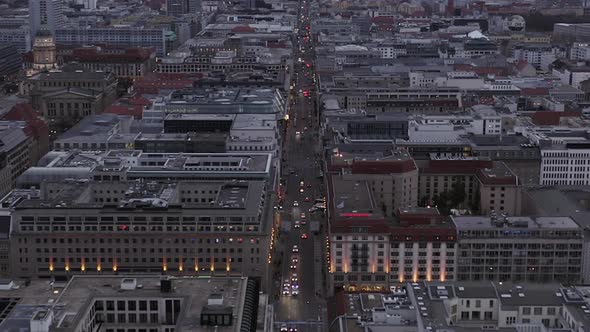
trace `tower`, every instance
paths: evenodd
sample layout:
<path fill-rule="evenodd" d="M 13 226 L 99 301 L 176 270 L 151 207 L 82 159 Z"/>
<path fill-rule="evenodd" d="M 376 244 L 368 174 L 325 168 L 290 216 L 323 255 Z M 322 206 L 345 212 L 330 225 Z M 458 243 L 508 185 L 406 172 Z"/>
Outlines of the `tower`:
<path fill-rule="evenodd" d="M 43 70 L 52 69 L 57 66 L 56 55 L 56 46 L 55 41 L 53 36 L 49 30 L 38 30 L 38 31 L 34 39 L 33 48 L 33 58 L 34 56 L 33 68 L 36 70 Z"/>
<path fill-rule="evenodd" d="M 29 13 L 30 27 L 32 40 L 34 39 L 38 31 L 42 29 L 49 30 L 54 37 L 55 35 L 55 30 L 64 25 L 65 21 L 63 13 L 63 0 L 29 0 Z"/>
<path fill-rule="evenodd" d="M 166 3 L 167 14 L 170 16 L 179 16 L 185 14 L 189 12 L 189 5 L 190 5 L 188 0 L 167 0 Z"/>

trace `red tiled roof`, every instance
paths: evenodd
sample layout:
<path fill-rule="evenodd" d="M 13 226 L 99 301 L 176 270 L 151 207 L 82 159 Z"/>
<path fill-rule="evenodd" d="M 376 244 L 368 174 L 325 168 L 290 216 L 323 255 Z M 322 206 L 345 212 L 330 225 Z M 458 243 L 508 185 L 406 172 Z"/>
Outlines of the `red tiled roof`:
<path fill-rule="evenodd" d="M 384 23 L 394 23 L 395 21 L 393 17 L 383 16 L 376 16 L 371 19 L 372 23 L 377 23 L 375 24 Z"/>
<path fill-rule="evenodd" d="M 63 55 L 64 61 L 95 62 L 140 62 L 147 61 L 155 51 L 154 49 L 142 48 L 128 48 L 124 50 L 124 53 L 115 53 L 101 52 L 98 48 L 93 47 L 89 48 L 78 48 L 73 50 L 71 55 Z"/>
<path fill-rule="evenodd" d="M 581 116 L 581 112 L 577 111 L 566 111 L 562 112 L 548 111 L 538 111 L 532 114 L 532 119 L 533 123 L 537 125 L 547 126 L 551 125 L 552 126 L 559 125 L 560 121 L 562 117 L 576 117 L 576 118 Z"/>
<path fill-rule="evenodd" d="M 465 160 L 430 160 L 427 166 L 421 169 L 421 173 L 434 174 L 475 174 L 478 169 L 487 168 L 493 168 L 493 161 L 489 160 L 481 160 L 477 159 L 475 160 L 467 159 Z"/>
<path fill-rule="evenodd" d="M 252 33 L 256 31 L 254 28 L 247 26 L 235 26 L 231 31 L 235 33 Z"/>
<path fill-rule="evenodd" d="M 31 137 L 34 137 L 40 140 L 49 140 L 49 128 L 45 122 L 41 119 L 37 112 L 34 111 L 30 103 L 22 103 L 16 105 L 2 117 L 4 120 L 17 121 L 23 121 L 28 124 L 24 130 L 27 135 Z"/>
<path fill-rule="evenodd" d="M 549 94 L 549 88 L 537 87 L 539 88 L 521 88 L 521 95 L 524 96 L 545 96 Z"/>
<path fill-rule="evenodd" d="M 416 169 L 416 166 L 413 160 L 405 160 L 403 161 L 355 161 L 352 165 L 351 170 L 353 174 L 384 174 L 399 173 L 408 172 Z"/>
<path fill-rule="evenodd" d="M 148 94 L 158 93 L 160 89 L 180 89 L 192 86 L 194 81 L 201 80 L 204 74 L 198 73 L 193 74 L 179 73 L 151 73 L 136 80 L 133 87 L 138 94 Z"/>
<path fill-rule="evenodd" d="M 117 101 L 107 108 L 104 112 L 109 113 L 121 115 L 128 115 L 132 116 L 136 119 L 141 119 L 142 117 L 144 108 L 151 105 L 151 102 L 147 99 L 138 95 L 132 97 L 127 99 L 121 99 Z"/>

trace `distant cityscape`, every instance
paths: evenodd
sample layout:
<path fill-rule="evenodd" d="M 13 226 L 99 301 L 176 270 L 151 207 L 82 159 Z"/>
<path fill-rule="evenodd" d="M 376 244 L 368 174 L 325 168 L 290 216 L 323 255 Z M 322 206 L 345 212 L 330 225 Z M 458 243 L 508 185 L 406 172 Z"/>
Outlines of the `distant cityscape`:
<path fill-rule="evenodd" d="M 338 0 L 7 0 L 0 2 L 0 332 L 476 332 L 486 330 L 508 332 L 590 332 L 590 1 Z"/>

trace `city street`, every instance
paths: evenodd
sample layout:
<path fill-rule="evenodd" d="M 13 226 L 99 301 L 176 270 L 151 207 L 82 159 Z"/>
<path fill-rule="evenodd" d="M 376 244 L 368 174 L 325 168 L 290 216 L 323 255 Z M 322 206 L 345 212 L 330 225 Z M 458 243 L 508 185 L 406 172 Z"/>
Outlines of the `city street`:
<path fill-rule="evenodd" d="M 323 275 L 324 264 L 322 248 L 325 244 L 324 227 L 324 215 L 322 211 L 310 211 L 316 201 L 324 198 L 322 181 L 320 175 L 319 144 L 317 140 L 317 121 L 315 120 L 314 101 L 316 97 L 311 40 L 309 30 L 309 4 L 305 1 L 301 2 L 296 40 L 294 44 L 294 76 L 289 120 L 283 150 L 283 211 L 280 215 L 282 226 L 277 251 L 281 261 L 279 276 L 274 280 L 276 291 L 279 297 L 275 308 L 277 327 L 291 331 L 323 331 L 326 312 L 323 297 L 324 292 Z M 318 232 L 312 231 L 313 225 L 323 225 Z"/>

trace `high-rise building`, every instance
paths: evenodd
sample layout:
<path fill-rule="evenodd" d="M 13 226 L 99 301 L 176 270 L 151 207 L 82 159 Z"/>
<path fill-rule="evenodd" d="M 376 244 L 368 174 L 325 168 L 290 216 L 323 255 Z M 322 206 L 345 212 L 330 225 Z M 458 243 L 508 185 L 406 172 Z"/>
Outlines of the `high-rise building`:
<path fill-rule="evenodd" d="M 97 7 L 97 0 L 77 0 L 76 2 L 81 5 L 83 5 L 85 9 L 96 9 Z"/>
<path fill-rule="evenodd" d="M 167 14 L 171 16 L 177 16 L 188 13 L 190 5 L 189 6 L 190 0 L 167 0 L 166 5 Z"/>
<path fill-rule="evenodd" d="M 29 15 L 31 35 L 32 37 L 36 36 L 38 31 L 42 29 L 46 29 L 50 31 L 52 35 L 55 35 L 56 28 L 63 26 L 65 22 L 65 19 L 63 13 L 63 0 L 37 0 L 35 1 L 29 1 Z"/>
<path fill-rule="evenodd" d="M 202 11 L 201 4 L 201 0 L 188 0 L 188 11 L 190 14 L 194 14 L 199 13 Z"/>

